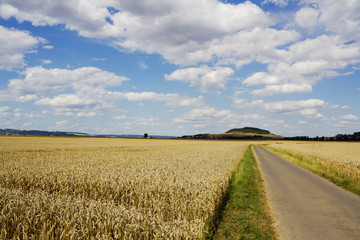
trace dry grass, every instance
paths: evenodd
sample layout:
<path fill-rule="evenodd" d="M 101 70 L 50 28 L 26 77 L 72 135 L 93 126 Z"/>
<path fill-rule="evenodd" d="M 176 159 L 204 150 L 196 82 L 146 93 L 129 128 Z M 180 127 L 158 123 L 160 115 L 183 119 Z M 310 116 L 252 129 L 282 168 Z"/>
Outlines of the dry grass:
<path fill-rule="evenodd" d="M 230 178 L 249 143 L 239 142 L 181 141 L 175 140 L 137 140 L 113 139 L 10 137 L 0 137 L 0 239 L 130 239 L 179 238 L 202 239 L 208 234 L 229 183 Z"/>

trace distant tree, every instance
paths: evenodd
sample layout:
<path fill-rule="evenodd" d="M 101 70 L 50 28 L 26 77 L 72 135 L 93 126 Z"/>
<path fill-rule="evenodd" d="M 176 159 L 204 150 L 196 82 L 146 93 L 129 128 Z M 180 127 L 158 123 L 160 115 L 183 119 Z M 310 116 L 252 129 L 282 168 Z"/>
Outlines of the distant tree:
<path fill-rule="evenodd" d="M 148 138 L 148 133 L 144 133 L 144 138 Z"/>

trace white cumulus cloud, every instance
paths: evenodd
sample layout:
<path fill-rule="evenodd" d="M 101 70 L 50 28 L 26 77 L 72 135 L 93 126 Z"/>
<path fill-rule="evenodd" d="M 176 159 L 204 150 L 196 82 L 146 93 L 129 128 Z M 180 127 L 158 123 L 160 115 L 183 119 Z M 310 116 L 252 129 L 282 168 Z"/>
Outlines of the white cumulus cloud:
<path fill-rule="evenodd" d="M 303 111 L 304 115 L 306 113 L 312 113 L 309 111 L 313 111 L 312 109 L 320 107 L 325 107 L 326 103 L 322 100 L 318 99 L 307 99 L 309 100 L 293 101 L 286 101 L 272 102 L 264 103 L 263 106 L 266 110 L 273 112 L 285 113 L 297 111 Z"/>
<path fill-rule="evenodd" d="M 344 74 L 342 72 L 346 67 L 353 66 L 360 63 L 360 46 L 356 43 L 346 43 L 338 36 L 329 36 L 323 35 L 312 39 L 308 39 L 296 43 L 290 46 L 279 54 L 279 58 L 268 65 L 268 72 L 257 72 L 244 79 L 243 83 L 248 86 L 258 86 L 265 85 L 264 89 L 258 89 L 251 92 L 256 95 L 265 95 L 282 94 L 312 92 L 312 86 L 322 79 L 326 78 L 330 78 Z"/>
<path fill-rule="evenodd" d="M 319 11 L 316 9 L 308 7 L 304 7 L 297 12 L 295 16 L 295 21 L 302 27 L 306 29 L 311 33 L 313 32 L 315 28 L 318 24 L 319 16 Z"/>
<path fill-rule="evenodd" d="M 169 81 L 177 81 L 188 82 L 191 86 L 195 86 L 199 85 L 202 90 L 206 90 L 206 89 L 211 87 L 216 88 L 225 88 L 226 84 L 230 79 L 230 78 L 234 73 L 234 69 L 227 67 L 215 67 L 211 68 L 207 66 L 203 66 L 196 68 L 191 68 L 181 69 L 177 70 L 169 75 L 165 74 L 165 79 Z"/>
<path fill-rule="evenodd" d="M 22 72 L 23 78 L 10 80 L 8 86 L 9 91 L 13 93 L 24 94 L 37 94 L 53 92 L 60 92 L 70 88 L 80 90 L 93 85 L 110 86 L 119 86 L 125 81 L 129 80 L 128 78 L 121 76 L 93 67 L 84 67 L 72 70 L 62 69 L 47 69 L 39 66 L 28 68 Z"/>
<path fill-rule="evenodd" d="M 352 114 L 347 114 L 349 115 L 342 116 L 341 119 L 355 121 L 359 120 L 360 119 L 356 116 Z"/>
<path fill-rule="evenodd" d="M 80 35 L 88 37 L 105 38 L 114 36 L 118 34 L 118 29 L 107 21 L 105 19 L 111 15 L 107 8 L 108 3 L 101 1 L 92 0 L 88 1 L 66 0 L 67 1 L 27 0 L 3 0 L 0 4 L 0 16 L 5 19 L 9 19 L 11 17 L 15 17 L 19 22 L 30 21 L 35 26 L 40 26 L 64 24 L 67 29 L 78 31 Z"/>
<path fill-rule="evenodd" d="M 202 108 L 193 109 L 188 113 L 179 118 L 175 118 L 173 122 L 180 123 L 189 123 L 196 127 L 205 127 L 220 124 L 230 120 L 235 117 L 235 114 L 233 113 L 229 110 L 218 110 L 212 107 L 207 106 Z"/>
<path fill-rule="evenodd" d="M 29 32 L 13 29 L 9 29 L 4 27 L 0 25 L 0 70 L 6 70 L 10 71 L 17 68 L 23 68 L 26 64 L 24 58 L 25 58 L 25 54 L 34 52 L 40 43 L 45 42 L 45 40 L 41 38 L 31 36 Z"/>

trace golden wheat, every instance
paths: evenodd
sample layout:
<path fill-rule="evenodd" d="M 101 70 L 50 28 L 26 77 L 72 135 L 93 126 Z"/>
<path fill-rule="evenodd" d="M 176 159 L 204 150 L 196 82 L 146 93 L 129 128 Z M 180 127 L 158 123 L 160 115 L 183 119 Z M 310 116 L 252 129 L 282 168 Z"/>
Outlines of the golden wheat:
<path fill-rule="evenodd" d="M 177 239 L 181 238 L 200 239 L 205 237 L 215 218 L 232 173 L 249 143 L 226 142 L 163 140 L 144 140 L 77 138 L 46 138 L 0 137 L 0 239 L 153 239 L 164 238 Z"/>
<path fill-rule="evenodd" d="M 333 170 L 348 178 L 352 179 L 360 183 L 360 143 L 350 142 L 279 142 L 277 143 L 268 144 L 270 147 L 283 149 L 284 150 L 300 155 L 308 160 L 316 163 L 320 163 L 324 168 L 330 171 Z"/>

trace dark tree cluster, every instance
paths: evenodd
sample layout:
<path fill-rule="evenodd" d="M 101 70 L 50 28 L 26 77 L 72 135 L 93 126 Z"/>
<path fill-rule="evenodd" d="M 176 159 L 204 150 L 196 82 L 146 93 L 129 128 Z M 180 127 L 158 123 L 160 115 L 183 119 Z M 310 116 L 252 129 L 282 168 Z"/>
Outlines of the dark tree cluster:
<path fill-rule="evenodd" d="M 360 132 L 356 132 L 352 134 L 337 134 L 336 136 L 330 137 L 326 137 L 322 136 L 322 137 L 317 136 L 312 138 L 307 136 L 301 136 L 289 137 L 285 137 L 284 140 L 306 141 L 360 141 Z"/>

